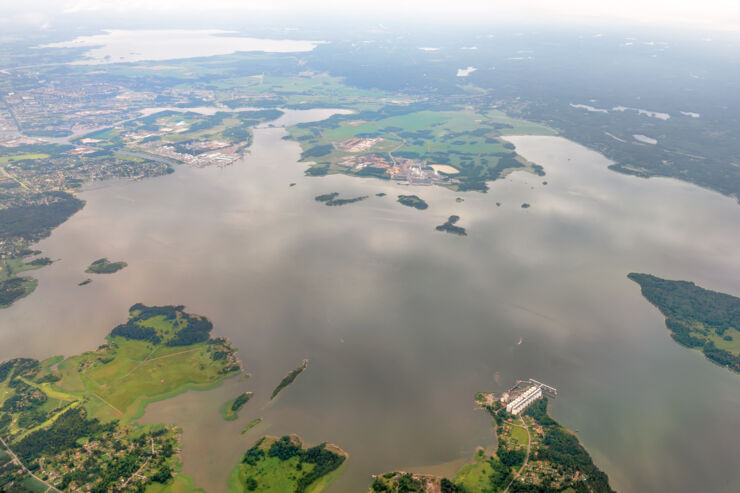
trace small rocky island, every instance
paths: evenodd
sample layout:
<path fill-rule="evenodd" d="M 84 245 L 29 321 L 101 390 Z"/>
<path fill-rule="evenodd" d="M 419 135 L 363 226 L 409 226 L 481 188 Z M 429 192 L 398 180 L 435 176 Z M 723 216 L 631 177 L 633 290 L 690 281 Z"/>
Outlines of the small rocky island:
<path fill-rule="evenodd" d="M 105 258 L 101 258 L 91 263 L 89 267 L 85 271 L 86 273 L 105 274 L 109 274 L 117 272 L 128 266 L 128 263 L 121 261 L 112 262 Z"/>
<path fill-rule="evenodd" d="M 238 413 L 245 404 L 252 398 L 253 394 L 252 392 L 244 392 L 235 398 L 228 401 L 222 406 L 221 411 L 222 416 L 224 420 L 231 421 L 238 419 Z"/>
<path fill-rule="evenodd" d="M 435 226 L 437 231 L 445 232 L 461 236 L 467 236 L 465 228 L 454 225 L 459 221 L 460 217 L 456 215 L 451 215 L 446 222 L 441 225 Z"/>
<path fill-rule="evenodd" d="M 424 210 L 428 208 L 428 204 L 422 199 L 416 195 L 398 195 L 398 202 L 406 206 L 415 208 L 420 210 Z"/>
<path fill-rule="evenodd" d="M 315 197 L 315 201 L 322 202 L 328 206 L 340 206 L 364 200 L 368 198 L 368 196 L 360 196 L 352 198 L 339 198 L 339 193 L 337 192 L 330 193 L 319 195 Z"/>
<path fill-rule="evenodd" d="M 304 359 L 300 365 L 294 369 L 289 372 L 281 381 L 274 390 L 270 398 L 272 400 L 286 387 L 290 385 L 308 366 L 308 360 Z"/>

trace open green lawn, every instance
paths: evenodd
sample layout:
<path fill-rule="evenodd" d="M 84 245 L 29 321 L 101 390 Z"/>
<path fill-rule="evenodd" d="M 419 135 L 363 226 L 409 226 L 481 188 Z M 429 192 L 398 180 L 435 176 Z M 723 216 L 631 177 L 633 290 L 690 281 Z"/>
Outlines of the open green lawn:
<path fill-rule="evenodd" d="M 473 492 L 486 492 L 493 491 L 490 480 L 490 476 L 494 471 L 488 460 L 480 459 L 474 463 L 465 465 L 457 474 L 454 480 L 455 483 L 461 485 L 466 491 Z"/>
<path fill-rule="evenodd" d="M 24 160 L 34 160 L 47 159 L 51 156 L 49 154 L 41 153 L 26 153 L 24 154 L 19 154 L 11 156 L 4 156 L 0 157 L 0 165 L 7 164 L 11 162 L 23 161 Z"/>
<path fill-rule="evenodd" d="M 72 357 L 60 363 L 57 369 L 62 380 L 53 384 L 42 384 L 47 395 L 63 399 L 84 399 L 86 408 L 91 415 L 106 421 L 113 419 L 131 420 L 140 415 L 148 402 L 173 396 L 191 388 L 206 388 L 218 384 L 225 378 L 224 369 L 227 360 L 214 361 L 209 352 L 212 348 L 211 344 L 205 342 L 184 346 L 170 346 L 116 336 L 110 336 L 106 345 L 97 350 Z M 184 318 L 169 320 L 163 315 L 156 315 L 139 322 L 139 326 L 153 328 L 164 341 L 172 337 L 183 328 Z"/>
<path fill-rule="evenodd" d="M 499 131 L 500 135 L 557 135 L 556 131 L 546 126 L 525 120 L 514 118 L 507 115 L 503 112 L 498 110 L 494 110 L 485 113 L 487 120 L 493 123 L 499 123 L 511 126 L 513 128 L 501 128 Z"/>
<path fill-rule="evenodd" d="M 146 486 L 145 493 L 188 493 L 203 492 L 203 490 L 195 487 L 195 483 L 192 477 L 181 474 L 177 474 L 173 479 L 164 484 L 153 482 Z"/>
<path fill-rule="evenodd" d="M 42 265 L 34 265 L 26 263 L 23 258 L 9 257 L 10 258 L 0 259 L 0 282 L 16 276 L 20 273 L 25 271 L 34 270 L 42 267 Z"/>
<path fill-rule="evenodd" d="M 391 93 L 375 90 L 368 90 L 352 87 L 344 84 L 342 78 L 332 76 L 325 74 L 278 76 L 266 75 L 262 77 L 240 77 L 214 81 L 215 86 L 225 89 L 239 87 L 240 98 L 235 99 L 243 106 L 258 105 L 263 98 L 280 102 L 282 107 L 303 106 L 327 106 L 343 108 L 349 107 L 356 110 L 377 109 L 383 105 L 383 101 L 397 97 Z"/>
<path fill-rule="evenodd" d="M 520 426 L 512 425 L 511 430 L 511 435 L 514 440 L 521 445 L 525 447 L 529 444 L 529 439 L 527 431 L 524 427 Z"/>
<path fill-rule="evenodd" d="M 32 493 L 44 493 L 49 489 L 47 485 L 36 479 L 32 477 L 29 477 L 22 481 L 22 486 Z"/>
<path fill-rule="evenodd" d="M 707 337 L 714 342 L 717 347 L 734 354 L 740 354 L 740 330 L 734 328 L 726 330 L 724 336 L 720 336 L 713 330 L 707 330 Z M 731 337 L 730 342 L 723 338 L 726 336 Z"/>
<path fill-rule="evenodd" d="M 249 491 L 264 492 L 289 492 L 298 491 L 301 479 L 311 474 L 318 465 L 306 458 L 302 443 L 296 435 L 280 438 L 268 436 L 264 437 L 253 447 L 248 451 L 243 461 L 233 469 L 228 482 L 230 489 L 230 493 L 240 493 Z M 313 480 L 308 485 L 304 485 L 306 493 L 320 493 L 342 472 L 343 460 Z M 291 445 L 298 447 L 298 452 L 282 452 L 292 455 L 284 457 L 271 453 L 273 446 L 287 439 Z M 335 446 L 327 445 L 324 453 L 337 458 L 346 457 L 346 454 Z M 252 456 L 252 460 L 246 459 Z"/>

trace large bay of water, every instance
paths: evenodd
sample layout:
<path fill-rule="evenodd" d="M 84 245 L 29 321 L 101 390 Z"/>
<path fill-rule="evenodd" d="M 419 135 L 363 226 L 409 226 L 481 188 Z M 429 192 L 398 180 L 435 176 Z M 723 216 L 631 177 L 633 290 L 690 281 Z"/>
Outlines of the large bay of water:
<path fill-rule="evenodd" d="M 43 45 L 42 48 L 88 48 L 84 59 L 73 63 L 85 64 L 116 63 L 161 60 L 168 60 L 230 54 L 238 52 L 265 52 L 278 53 L 311 51 L 322 42 L 297 40 L 253 38 L 234 35 L 232 31 L 214 30 L 159 29 L 143 30 L 110 29 L 101 34 L 78 37 L 72 40 Z"/>
<path fill-rule="evenodd" d="M 677 181 L 629 177 L 608 171 L 605 157 L 558 137 L 512 137 L 519 153 L 546 168 L 545 178 L 517 172 L 493 184 L 486 195 L 341 176 L 305 178 L 298 144 L 284 140 L 283 128 L 256 129 L 251 154 L 229 168 L 179 169 L 173 175 L 140 181 L 100 183 L 81 194 L 88 205 L 38 246 L 58 262 L 33 273 L 40 280 L 37 292 L 0 313 L 0 357 L 68 355 L 97 347 L 113 326 L 125 320 L 132 303 L 181 304 L 214 320 L 214 335 L 230 337 L 252 378 L 230 380 L 216 390 L 189 393 L 149 406 L 144 422 L 176 422 L 183 427 L 184 470 L 210 492 L 225 491 L 229 471 L 260 434 L 298 433 L 310 444 L 333 441 L 351 454 L 342 476 L 330 487 L 331 492 L 365 491 L 371 474 L 397 469 L 451 474 L 478 446 L 495 443 L 489 417 L 474 409 L 473 396 L 479 390 L 502 390 L 519 378 L 535 378 L 558 388 L 560 395 L 550 403 L 554 417 L 575 431 L 620 492 L 739 491 L 740 378 L 671 341 L 661 314 L 643 299 L 637 286 L 625 277 L 631 270 L 694 281 L 705 287 L 740 295 L 740 209 L 733 200 Z M 100 257 L 129 262 L 128 268 L 79 288 L 87 264 Z M 224 401 L 243 391 L 256 392 L 236 422 L 223 422 L 218 410 Z M 272 403 L 268 395 L 283 376 L 307 357 L 310 367 Z M 326 208 L 313 197 L 334 190 L 346 196 L 371 195 L 365 202 Z M 451 214 L 459 215 L 470 236 L 463 238 L 434 231 Z M 405 207 L 395 202 L 398 193 L 418 193 L 431 205 L 425 212 Z M 293 112 L 282 123 L 326 117 L 326 112 Z M 240 428 L 257 416 L 265 421 L 243 436 Z"/>

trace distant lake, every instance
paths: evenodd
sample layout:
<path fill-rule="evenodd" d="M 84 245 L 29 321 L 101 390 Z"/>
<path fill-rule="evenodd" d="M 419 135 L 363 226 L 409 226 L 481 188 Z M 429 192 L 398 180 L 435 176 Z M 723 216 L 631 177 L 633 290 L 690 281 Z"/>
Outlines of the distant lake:
<path fill-rule="evenodd" d="M 115 325 L 124 322 L 131 304 L 179 304 L 214 321 L 214 335 L 231 338 L 252 377 L 244 382 L 235 377 L 213 391 L 188 393 L 149 406 L 144 422 L 174 422 L 182 426 L 184 471 L 210 493 L 227 492 L 226 477 L 248 447 L 262 434 L 298 433 L 311 445 L 326 441 L 338 443 L 351 457 L 330 493 L 366 491 L 372 474 L 402 469 L 450 474 L 480 446 L 495 444 L 489 415 L 474 410 L 473 395 L 479 390 L 502 391 L 517 379 L 533 378 L 559 388 L 551 407 L 554 418 L 575 431 L 620 493 L 719 491 L 740 491 L 740 444 L 732 430 L 740 429 L 740 377 L 672 341 L 660 313 L 641 296 L 639 287 L 625 276 L 634 271 L 693 281 L 704 287 L 740 295 L 740 211 L 735 200 L 676 180 L 638 178 L 609 171 L 605 157 L 560 137 L 508 137 L 522 155 L 544 167 L 547 177 L 518 172 L 493 183 L 486 194 L 342 176 L 305 177 L 298 143 L 284 140 L 283 128 L 256 128 L 250 153 L 232 167 L 195 169 L 179 165 L 174 174 L 153 179 L 97 183 L 80 194 L 87 206 L 37 246 L 56 263 L 32 273 L 40 281 L 36 292 L 0 313 L 0 360 L 18 356 L 69 355 L 96 348 Z M 78 288 L 91 261 L 103 257 L 127 261 L 128 268 Z M 255 393 L 236 421 L 225 422 L 218 411 L 223 403 L 245 390 Z M 272 402 L 268 397 L 282 377 L 308 357 L 309 367 Z M 370 195 L 366 201 L 328 208 L 313 197 L 335 191 L 346 197 Z M 287 112 L 281 124 L 327 118 L 330 110 Z M 470 236 L 464 238 L 434 231 L 454 213 Z M 397 204 L 397 194 L 417 194 L 430 205 L 424 212 Z M 264 421 L 243 436 L 240 429 L 259 416 Z"/>
<path fill-rule="evenodd" d="M 238 52 L 310 52 L 322 41 L 282 40 L 255 38 L 236 36 L 231 31 L 215 30 L 106 30 L 104 34 L 77 37 L 73 40 L 43 45 L 46 48 L 72 48 L 89 47 L 84 59 L 73 63 L 78 64 L 91 64 L 165 60 L 223 55 Z"/>

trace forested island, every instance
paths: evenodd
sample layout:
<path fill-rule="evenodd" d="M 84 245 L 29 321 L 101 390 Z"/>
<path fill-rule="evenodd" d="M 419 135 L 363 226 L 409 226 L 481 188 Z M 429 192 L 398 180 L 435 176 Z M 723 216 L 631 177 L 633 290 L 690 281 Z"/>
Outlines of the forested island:
<path fill-rule="evenodd" d="M 192 488 L 192 480 L 177 472 L 181 466 L 178 456 L 180 432 L 175 426 L 142 425 L 135 422 L 150 402 L 175 396 L 189 389 L 203 389 L 215 386 L 242 368 L 228 340 L 211 338 L 212 323 L 203 316 L 186 313 L 183 306 L 148 306 L 137 304 L 131 307 L 129 320 L 113 329 L 104 344 L 97 349 L 67 358 L 57 357 L 42 361 L 20 357 L 0 364 L 0 490 L 31 491 L 90 489 L 94 491 L 130 490 L 141 491 L 150 486 L 170 489 Z M 16 460 L 15 467 L 5 467 L 10 460 Z"/>
<path fill-rule="evenodd" d="M 453 478 L 414 474 L 401 471 L 391 472 L 375 476 L 371 486 L 371 493 L 498 493 L 502 492 L 531 493 L 581 492 L 586 493 L 614 493 L 609 484 L 608 477 L 594 465 L 592 460 L 575 435 L 561 426 L 547 414 L 547 398 L 538 399 L 521 415 L 515 416 L 507 412 L 495 393 L 478 393 L 475 398 L 477 405 L 491 415 L 498 442 L 498 449 L 489 456 L 482 447 L 478 448 L 472 462 L 462 467 Z"/>
<path fill-rule="evenodd" d="M 256 418 L 252 420 L 242 429 L 241 433 L 242 435 L 246 433 L 254 427 L 261 423 L 262 422 L 262 418 Z"/>
<path fill-rule="evenodd" d="M 335 445 L 323 443 L 314 447 L 305 449 L 300 438 L 294 435 L 280 437 L 264 436 L 245 453 L 240 463 L 233 471 L 229 480 L 230 493 L 261 492 L 269 492 L 318 493 L 326 488 L 339 473 L 341 467 L 349 455 Z"/>
<path fill-rule="evenodd" d="M 84 201 L 78 199 L 72 195 L 64 192 L 51 191 L 28 198 L 23 205 L 13 206 L 0 210 L 0 240 L 10 243 L 14 240 L 20 240 L 28 242 L 34 242 L 48 236 L 53 229 L 65 221 L 84 206 Z"/>
<path fill-rule="evenodd" d="M 315 201 L 322 202 L 328 206 L 340 206 L 364 200 L 368 198 L 368 196 L 360 196 L 352 198 L 339 198 L 339 193 L 337 192 L 330 193 L 319 195 L 315 197 Z"/>
<path fill-rule="evenodd" d="M 281 381 L 274 390 L 271 396 L 271 400 L 275 398 L 283 389 L 292 383 L 297 377 L 301 373 L 307 368 L 308 364 L 308 360 L 304 359 L 302 363 L 297 367 L 289 372 Z"/>
<path fill-rule="evenodd" d="M 445 232 L 461 236 L 467 236 L 466 229 L 461 227 L 454 225 L 459 221 L 460 217 L 456 215 L 451 215 L 446 222 L 441 225 L 435 226 L 437 231 Z"/>
<path fill-rule="evenodd" d="M 89 267 L 85 271 L 86 273 L 105 274 L 109 274 L 117 272 L 125 268 L 128 264 L 122 261 L 112 262 L 105 258 L 101 258 L 91 263 Z"/>
<path fill-rule="evenodd" d="M 238 413 L 245 404 L 252 398 L 253 394 L 252 392 L 244 392 L 235 398 L 228 401 L 222 406 L 221 411 L 222 416 L 225 420 L 230 421 L 236 420 L 238 417 Z"/>
<path fill-rule="evenodd" d="M 428 204 L 424 200 L 419 197 L 415 195 L 398 195 L 397 201 L 403 205 L 421 210 L 424 210 L 428 208 Z"/>
<path fill-rule="evenodd" d="M 36 288 L 38 282 L 35 278 L 17 276 L 22 272 L 37 269 L 52 263 L 51 259 L 44 257 L 37 258 L 28 262 L 23 261 L 26 256 L 38 253 L 34 251 L 29 250 L 16 257 L 12 257 L 0 259 L 0 308 L 5 308 L 11 305 L 15 301 L 28 295 Z"/>
<path fill-rule="evenodd" d="M 740 298 L 727 294 L 704 289 L 691 282 L 685 281 L 667 280 L 649 274 L 631 273 L 627 277 L 640 285 L 642 294 L 649 302 L 658 308 L 665 317 L 665 323 L 675 341 L 686 347 L 699 350 L 712 362 L 736 372 L 740 372 Z"/>

